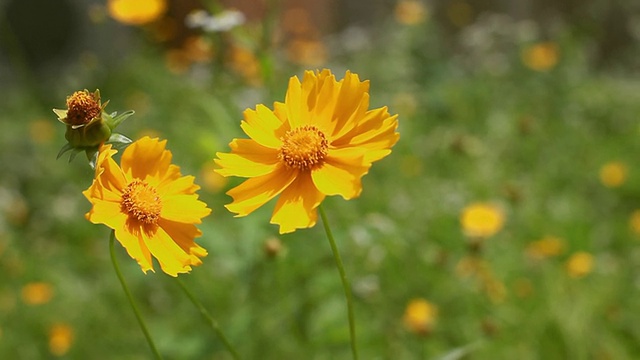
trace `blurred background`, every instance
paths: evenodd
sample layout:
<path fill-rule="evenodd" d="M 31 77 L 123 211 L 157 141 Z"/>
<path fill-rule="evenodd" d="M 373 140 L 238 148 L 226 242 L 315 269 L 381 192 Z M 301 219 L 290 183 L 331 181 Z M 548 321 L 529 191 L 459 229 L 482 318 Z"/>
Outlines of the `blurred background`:
<path fill-rule="evenodd" d="M 349 359 L 350 355 L 348 326 L 341 284 L 321 226 L 280 237 L 269 221 L 272 204 L 245 218 L 235 218 L 222 207 L 232 200 L 223 193 L 242 180 L 220 178 L 214 171 L 213 157 L 235 137 L 245 137 L 239 126 L 244 109 L 283 100 L 289 78 L 310 70 L 330 68 L 339 79 L 347 69 L 371 81 L 371 107 L 387 106 L 399 116 L 401 138 L 390 156 L 375 164 L 363 181 L 363 194 L 357 199 L 328 198 L 325 203 L 354 291 L 359 348 L 363 359 L 635 359 L 640 357 L 640 61 L 640 3 L 636 1 L 376 0 L 227 0 L 0 0 L 0 359 L 146 359 L 151 356 L 110 264 L 107 228 L 91 224 L 83 218 L 90 206 L 81 193 L 92 182 L 93 172 L 81 156 L 68 164 L 66 157 L 55 159 L 64 142 L 64 128 L 50 109 L 63 107 L 73 91 L 99 89 L 108 112 L 133 110 L 137 113 L 117 129 L 134 140 L 146 134 L 165 138 L 183 174 L 193 174 L 212 213 L 201 226 L 204 234 L 198 241 L 210 252 L 204 263 L 183 279 L 217 319 L 245 359 Z M 230 359 L 222 346 L 170 277 L 160 272 L 144 275 L 119 247 L 120 264 L 160 349 L 167 359 Z"/>

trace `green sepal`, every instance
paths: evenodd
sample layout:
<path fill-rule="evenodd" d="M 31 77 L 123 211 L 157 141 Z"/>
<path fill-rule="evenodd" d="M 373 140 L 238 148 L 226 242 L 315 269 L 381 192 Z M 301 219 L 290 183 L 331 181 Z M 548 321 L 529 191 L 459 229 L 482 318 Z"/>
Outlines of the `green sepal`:
<path fill-rule="evenodd" d="M 58 160 L 62 155 L 68 151 L 69 151 L 75 148 L 71 145 L 72 144 L 66 143 L 60 150 L 58 154 L 57 155 L 56 160 Z"/>
<path fill-rule="evenodd" d="M 119 133 L 112 133 L 109 139 L 106 143 L 108 144 L 112 144 L 114 148 L 118 150 L 122 150 L 127 147 L 127 146 L 133 142 L 131 139 L 124 135 Z"/>
<path fill-rule="evenodd" d="M 119 115 L 118 115 L 116 111 L 109 115 L 110 114 L 103 113 L 103 119 L 112 130 L 116 128 L 121 123 L 129 117 L 136 113 L 132 110 L 129 110 L 125 112 Z"/>

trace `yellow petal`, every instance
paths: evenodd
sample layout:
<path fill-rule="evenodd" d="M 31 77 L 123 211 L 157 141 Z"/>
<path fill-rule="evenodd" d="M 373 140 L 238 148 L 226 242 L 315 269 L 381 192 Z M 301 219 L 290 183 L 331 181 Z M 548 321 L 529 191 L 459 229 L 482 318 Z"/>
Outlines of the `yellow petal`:
<path fill-rule="evenodd" d="M 179 273 L 185 273 L 191 270 L 190 264 L 191 260 L 190 256 L 160 227 L 158 227 L 152 232 L 142 231 L 141 236 L 145 244 L 151 253 L 158 261 L 163 271 L 168 274 L 175 277 Z"/>
<path fill-rule="evenodd" d="M 113 229 L 124 226 L 127 219 L 127 215 L 121 211 L 121 203 L 117 202 L 98 200 L 93 202 L 93 206 L 87 215 L 87 219 L 94 224 L 103 224 Z"/>
<path fill-rule="evenodd" d="M 217 153 L 217 158 L 214 162 L 222 168 L 215 171 L 224 176 L 254 177 L 264 175 L 273 171 L 279 162 L 278 153 L 276 150 L 265 147 L 250 139 L 234 139 L 230 144 L 233 153 Z"/>
<path fill-rule="evenodd" d="M 141 235 L 141 230 L 137 227 L 130 224 L 123 226 L 115 227 L 115 237 L 126 250 L 130 257 L 137 261 L 143 272 L 154 271 L 152 263 L 151 254 L 144 242 Z"/>
<path fill-rule="evenodd" d="M 171 180 L 165 178 L 158 186 L 158 190 L 162 196 L 179 195 L 181 194 L 186 195 L 194 194 L 200 187 L 194 183 L 195 177 L 190 175 Z"/>
<path fill-rule="evenodd" d="M 281 166 L 271 173 L 266 175 L 249 179 L 238 186 L 228 191 L 227 194 L 233 198 L 233 202 L 225 206 L 230 211 L 236 214 L 236 216 L 245 216 L 252 212 L 282 192 L 288 186 L 293 182 L 296 176 L 296 172 Z"/>
<path fill-rule="evenodd" d="M 325 195 L 340 195 L 345 199 L 351 199 L 359 196 L 362 189 L 361 181 L 361 177 L 365 175 L 372 164 L 363 161 L 364 150 L 356 148 L 346 148 L 344 149 L 331 149 L 325 161 L 324 165 L 320 168 L 312 171 L 311 175 L 314 183 L 318 190 Z"/>
<path fill-rule="evenodd" d="M 192 195 L 180 195 L 168 195 L 162 197 L 162 209 L 160 215 L 161 218 L 174 221 L 193 224 L 197 223 L 201 223 L 201 219 L 211 213 L 211 211 L 204 202 L 198 200 L 198 196 L 194 194 Z"/>
<path fill-rule="evenodd" d="M 180 223 L 163 219 L 160 219 L 158 223 L 159 225 L 190 257 L 190 265 L 195 266 L 202 264 L 201 257 L 207 256 L 207 251 L 199 245 L 195 243 L 194 238 L 201 236 L 201 231 L 194 226 L 196 225 Z"/>
<path fill-rule="evenodd" d="M 111 145 L 101 147 L 96 164 L 96 178 L 97 182 L 96 186 L 102 187 L 119 193 L 127 184 L 126 176 L 118 165 L 113 159 L 112 157 L 117 151 L 111 149 Z"/>
<path fill-rule="evenodd" d="M 166 140 L 159 141 L 157 138 L 152 139 L 146 136 L 128 146 L 124 152 L 121 159 L 122 169 L 125 173 L 132 177 L 144 180 L 150 176 L 157 176 L 161 177 L 165 175 L 168 170 L 171 163 L 172 155 L 170 151 L 165 150 Z"/>
<path fill-rule="evenodd" d="M 352 129 L 353 125 L 364 115 L 368 108 L 369 104 L 369 94 L 368 96 L 369 85 L 368 81 L 361 82 L 357 74 L 353 74 L 347 71 L 341 85 L 340 91 L 334 112 L 333 128 L 330 133 L 332 138 L 339 138 L 345 133 Z"/>
<path fill-rule="evenodd" d="M 346 134 L 339 139 L 334 139 L 332 145 L 338 147 L 362 147 L 367 149 L 365 160 L 369 162 L 377 161 L 390 153 L 390 149 L 399 139 L 399 135 L 396 131 L 398 124 L 397 119 L 397 115 L 390 116 L 385 107 L 369 111 L 359 124 Z"/>
<path fill-rule="evenodd" d="M 296 128 L 302 125 L 302 108 L 305 104 L 306 99 L 303 99 L 302 94 L 302 86 L 296 75 L 290 79 L 287 91 L 285 97 L 285 101 L 287 112 L 287 119 L 292 129 Z"/>
<path fill-rule="evenodd" d="M 270 223 L 280 225 L 279 232 L 282 234 L 292 232 L 299 228 L 308 228 L 314 226 L 317 220 L 317 214 L 316 209 L 320 204 L 325 196 L 317 190 L 308 173 L 303 173 L 288 187 L 282 192 L 278 199 Z"/>
<path fill-rule="evenodd" d="M 273 111 L 261 104 L 254 110 L 248 109 L 244 111 L 244 119 L 241 123 L 241 127 L 246 134 L 262 146 L 273 149 L 277 149 L 281 146 L 282 142 L 280 139 L 288 129 L 288 124 L 282 122 L 273 112 Z"/>

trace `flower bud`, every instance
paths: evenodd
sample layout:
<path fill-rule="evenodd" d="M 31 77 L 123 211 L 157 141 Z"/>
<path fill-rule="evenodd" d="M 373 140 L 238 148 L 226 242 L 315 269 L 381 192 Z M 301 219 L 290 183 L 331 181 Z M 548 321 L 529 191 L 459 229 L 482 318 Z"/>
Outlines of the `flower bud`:
<path fill-rule="evenodd" d="M 53 109 L 59 121 L 66 125 L 65 139 L 69 142 L 58 152 L 58 158 L 68 151 L 71 151 L 70 162 L 77 153 L 84 151 L 91 162 L 99 147 L 103 143 L 108 142 L 119 148 L 127 145 L 132 141 L 125 136 L 112 132 L 119 124 L 135 112 L 128 111 L 118 115 L 117 113 L 107 114 L 104 110 L 108 102 L 101 103 L 99 89 L 92 93 L 86 90 L 78 91 L 67 97 L 66 104 L 67 110 Z"/>

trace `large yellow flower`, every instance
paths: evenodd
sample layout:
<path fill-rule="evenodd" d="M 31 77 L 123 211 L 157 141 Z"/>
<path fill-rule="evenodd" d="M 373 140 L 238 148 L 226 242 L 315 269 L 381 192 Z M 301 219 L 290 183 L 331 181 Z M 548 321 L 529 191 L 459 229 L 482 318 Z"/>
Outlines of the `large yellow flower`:
<path fill-rule="evenodd" d="M 117 151 L 111 149 L 111 145 L 102 145 L 96 163 L 96 176 L 91 186 L 82 193 L 94 205 L 85 217 L 94 224 L 104 224 L 115 231 L 115 237 L 125 248 L 130 256 L 136 260 L 145 273 L 149 270 L 154 271 L 151 255 L 157 259 L 163 271 L 172 276 L 190 271 L 192 266 L 197 266 L 203 262 L 199 258 L 207 255 L 207 251 L 194 242 L 194 238 L 202 234 L 194 224 L 201 223 L 201 219 L 211 212 L 204 202 L 199 201 L 196 192 L 199 188 L 194 182 L 194 176 L 182 176 L 178 166 L 171 164 L 172 153 L 165 149 L 166 141 L 144 137 L 129 146 L 123 153 L 120 166 L 111 158 Z"/>
<path fill-rule="evenodd" d="M 292 232 L 299 228 L 307 228 L 315 225 L 317 218 L 316 209 L 327 195 L 340 195 L 346 200 L 358 197 L 362 190 L 361 179 L 368 171 L 372 163 L 388 155 L 400 136 L 397 132 L 397 115 L 390 116 L 386 107 L 369 110 L 369 81 L 359 81 L 358 76 L 347 71 L 343 80 L 337 81 L 332 73 L 326 69 L 316 73 L 309 71 L 305 72 L 302 84 L 297 77 L 291 77 L 284 103 L 276 102 L 272 110 L 263 105 L 245 111 L 241 127 L 251 139 L 235 139 L 230 143 L 231 153 L 217 153 L 216 162 L 221 168 L 216 171 L 224 176 L 236 176 L 248 178 L 245 182 L 227 192 L 234 200 L 225 207 L 238 216 L 245 216 L 280 194 L 270 222 L 278 225 L 280 233 Z"/>

